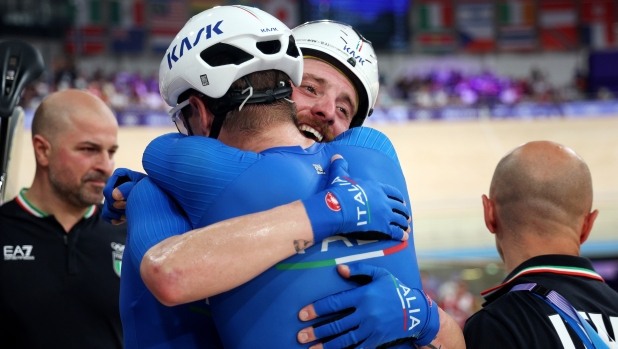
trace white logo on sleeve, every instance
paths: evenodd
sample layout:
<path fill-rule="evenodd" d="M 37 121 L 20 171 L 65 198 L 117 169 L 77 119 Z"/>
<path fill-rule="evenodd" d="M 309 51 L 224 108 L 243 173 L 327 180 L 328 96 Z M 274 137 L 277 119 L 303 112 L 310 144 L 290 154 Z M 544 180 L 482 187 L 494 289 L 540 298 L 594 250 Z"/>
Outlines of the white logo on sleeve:
<path fill-rule="evenodd" d="M 120 277 L 121 275 L 122 262 L 125 245 L 119 243 L 113 242 L 111 244 L 112 249 L 112 253 L 113 267 L 116 274 Z"/>
<path fill-rule="evenodd" d="M 16 245 L 18 246 L 4 245 L 3 248 L 3 252 L 4 260 L 33 260 L 36 258 L 32 255 L 31 255 L 33 247 L 32 245 Z"/>

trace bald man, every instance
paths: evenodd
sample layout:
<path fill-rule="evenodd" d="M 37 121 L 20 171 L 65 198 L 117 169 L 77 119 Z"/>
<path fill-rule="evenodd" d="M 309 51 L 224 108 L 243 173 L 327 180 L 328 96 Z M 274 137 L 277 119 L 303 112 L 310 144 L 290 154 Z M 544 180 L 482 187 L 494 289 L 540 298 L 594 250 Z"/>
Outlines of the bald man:
<path fill-rule="evenodd" d="M 486 227 L 495 237 L 497 248 L 509 274 L 502 284 L 482 293 L 486 300 L 482 310 L 471 317 L 465 325 L 464 334 L 468 348 L 560 348 L 583 349 L 585 342 L 587 348 L 602 348 L 601 344 L 592 345 L 594 340 L 600 340 L 611 348 L 618 348 L 615 340 L 618 333 L 618 293 L 612 290 L 594 270 L 590 261 L 580 256 L 580 247 L 589 236 L 599 211 L 591 211 L 593 199 L 591 175 L 585 161 L 571 149 L 556 143 L 545 141 L 537 141 L 524 144 L 507 154 L 498 164 L 492 180 L 488 197 L 482 195 Z M 581 316 L 580 322 L 584 330 L 579 329 L 576 313 L 558 299 L 561 295 Z"/>
<path fill-rule="evenodd" d="M 0 207 L 0 240 L 3 256 L 0 263 L 0 347 L 8 348 L 122 348 L 123 339 L 119 311 L 120 269 L 126 236 L 126 228 L 113 226 L 103 221 L 100 216 L 100 205 L 104 186 L 114 167 L 113 156 L 117 149 L 117 122 L 111 110 L 97 97 L 82 91 L 69 90 L 55 93 L 46 98 L 36 111 L 32 125 L 32 140 L 36 161 L 36 173 L 31 187 L 22 189 L 16 198 Z"/>

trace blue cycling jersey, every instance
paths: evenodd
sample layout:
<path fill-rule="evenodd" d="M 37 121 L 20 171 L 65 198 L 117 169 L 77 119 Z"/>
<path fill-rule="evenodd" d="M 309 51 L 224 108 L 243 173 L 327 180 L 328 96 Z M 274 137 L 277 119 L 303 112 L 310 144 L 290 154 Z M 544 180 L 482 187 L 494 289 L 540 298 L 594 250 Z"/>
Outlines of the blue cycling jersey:
<path fill-rule="evenodd" d="M 188 137 L 177 134 L 164 135 L 153 141 L 145 151 L 143 164 L 152 181 L 137 185 L 130 196 L 127 214 L 129 225 L 129 251 L 134 268 L 139 272 L 139 262 L 148 249 L 169 236 L 186 232 L 188 228 L 176 223 L 171 227 L 164 222 L 174 203 L 162 204 L 163 197 L 147 197 L 142 201 L 134 196 L 136 191 L 156 191 L 151 187 L 153 182 L 173 197 L 186 214 L 191 228 L 201 227 L 226 219 L 261 211 L 304 198 L 324 189 L 328 176 L 327 172 L 332 154 L 342 154 L 349 164 L 349 170 L 353 177 L 379 181 L 397 187 L 409 202 L 405 181 L 392 145 L 386 136 L 370 128 L 354 128 L 344 133 L 328 144 L 316 144 L 306 149 L 299 147 L 281 147 L 269 149 L 259 154 L 231 148 L 216 140 L 202 137 Z M 225 348 L 303 348 L 296 340 L 296 333 L 309 324 L 298 321 L 297 314 L 302 307 L 320 298 L 351 288 L 356 285 L 340 277 L 334 268 L 338 264 L 360 261 L 387 268 L 409 287 L 422 288 L 412 241 L 408 244 L 395 241 L 365 241 L 335 236 L 279 263 L 245 284 L 210 299 L 211 310 Z M 142 296 L 144 312 L 161 306 Z M 139 301 L 137 301 L 131 314 L 137 322 Z M 176 323 L 186 323 L 182 318 L 185 314 L 178 313 Z M 121 298 L 121 307 L 128 305 Z M 159 203 L 152 207 L 153 200 Z"/>

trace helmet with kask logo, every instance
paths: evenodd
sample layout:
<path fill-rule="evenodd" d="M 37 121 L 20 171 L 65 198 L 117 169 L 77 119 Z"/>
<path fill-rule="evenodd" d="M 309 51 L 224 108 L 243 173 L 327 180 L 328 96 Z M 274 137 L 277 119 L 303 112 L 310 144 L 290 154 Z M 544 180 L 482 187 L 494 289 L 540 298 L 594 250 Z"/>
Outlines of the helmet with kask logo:
<path fill-rule="evenodd" d="M 362 125 L 365 119 L 373 113 L 373 108 L 377 99 L 379 88 L 378 61 L 371 42 L 366 39 L 352 27 L 344 23 L 328 20 L 319 20 L 305 23 L 293 29 L 294 37 L 305 58 L 317 58 L 327 62 L 345 74 L 352 83 L 359 97 L 358 111 L 352 119 L 350 127 L 354 127 Z"/>
<path fill-rule="evenodd" d="M 216 7 L 202 12 L 192 17 L 179 32 L 169 46 L 161 62 L 159 72 L 159 85 L 161 96 L 169 106 L 173 107 L 171 114 L 188 104 L 188 100 L 178 102 L 178 97 L 184 92 L 191 89 L 214 99 L 225 97 L 234 81 L 254 72 L 269 70 L 278 70 L 288 75 L 294 85 L 299 85 L 302 79 L 303 61 L 290 29 L 275 17 L 257 8 L 237 5 Z M 248 103 L 255 103 L 288 97 L 283 91 L 286 87 L 291 91 L 290 86 L 271 89 L 268 95 L 252 92 L 252 98 L 239 99 Z M 237 104 L 238 98 L 227 104 Z"/>

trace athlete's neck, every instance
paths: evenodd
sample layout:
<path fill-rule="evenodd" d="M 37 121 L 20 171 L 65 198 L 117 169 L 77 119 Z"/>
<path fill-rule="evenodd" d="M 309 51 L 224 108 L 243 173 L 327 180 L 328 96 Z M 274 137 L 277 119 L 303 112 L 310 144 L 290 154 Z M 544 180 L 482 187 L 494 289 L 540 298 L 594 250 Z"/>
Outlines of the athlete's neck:
<path fill-rule="evenodd" d="M 48 180 L 44 179 L 41 173 L 37 172 L 32 185 L 24 194 L 29 203 L 46 214 L 53 215 L 56 219 L 63 227 L 67 233 L 69 232 L 76 223 L 80 221 L 90 207 L 77 207 L 71 204 L 55 193 Z"/>
<path fill-rule="evenodd" d="M 218 139 L 227 145 L 243 150 L 247 150 L 255 152 L 260 152 L 270 148 L 286 146 L 300 146 L 304 148 L 310 147 L 315 142 L 303 136 L 296 126 L 291 123 L 280 123 L 266 127 L 262 130 L 250 133 L 244 132 L 229 132 L 224 128 L 221 129 Z"/>

